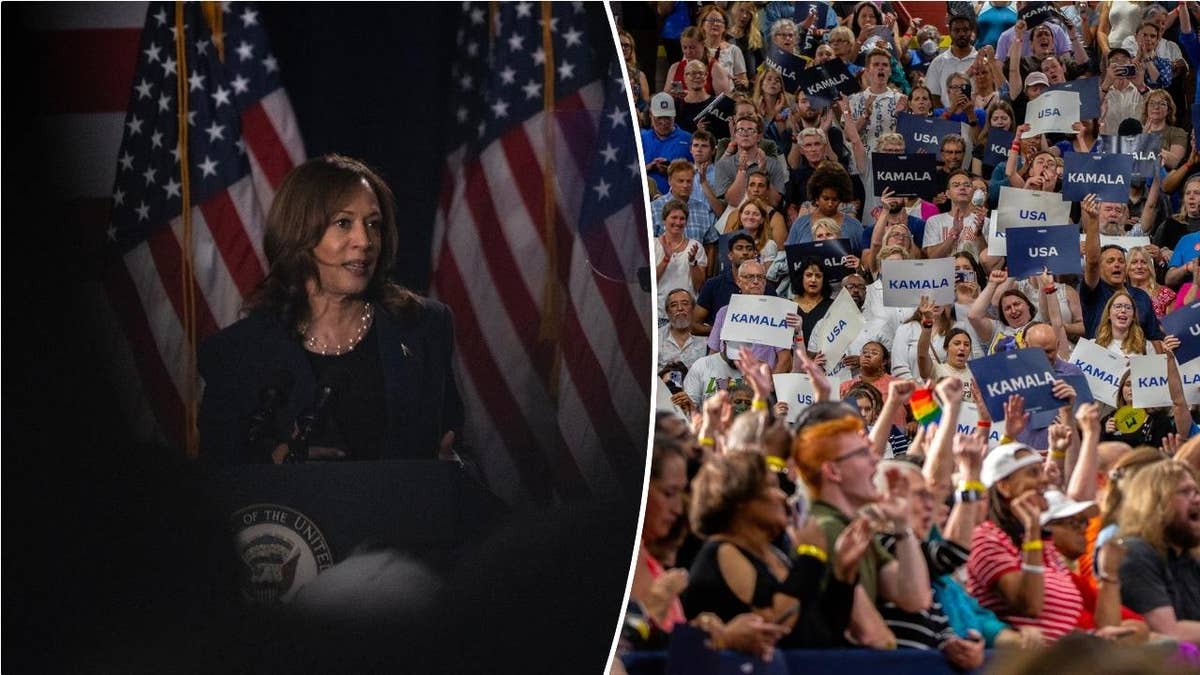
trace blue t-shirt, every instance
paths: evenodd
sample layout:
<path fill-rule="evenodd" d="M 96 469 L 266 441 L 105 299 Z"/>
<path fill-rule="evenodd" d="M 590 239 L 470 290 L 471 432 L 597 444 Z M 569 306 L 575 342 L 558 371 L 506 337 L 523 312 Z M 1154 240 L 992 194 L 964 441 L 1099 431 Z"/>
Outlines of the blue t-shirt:
<path fill-rule="evenodd" d="M 1085 329 L 1084 337 L 1094 339 L 1101 315 L 1105 306 L 1117 289 L 1099 279 L 1095 288 L 1088 288 L 1086 281 L 1081 280 L 1079 290 L 1080 301 L 1082 306 Z M 1142 327 L 1147 340 L 1161 340 L 1164 335 L 1156 317 L 1150 297 L 1143 290 L 1126 285 L 1121 286 L 1130 293 L 1136 309 L 1139 324 Z"/>
<path fill-rule="evenodd" d="M 986 8 L 977 17 L 977 39 L 975 43 L 976 48 L 981 48 L 986 45 L 996 46 L 1000 36 L 1007 29 L 1015 25 L 1018 19 L 1017 13 L 1011 6 L 997 7 L 988 3 Z"/>
<path fill-rule="evenodd" d="M 1182 267 L 1192 260 L 1200 257 L 1200 231 L 1182 236 L 1176 245 L 1169 263 L 1169 267 Z"/>
<path fill-rule="evenodd" d="M 690 148 L 692 138 L 690 134 L 676 126 L 671 133 L 664 138 L 659 138 L 653 129 L 643 129 L 641 133 L 644 157 L 644 165 L 659 157 L 665 158 L 669 162 L 675 159 L 686 159 L 691 161 Z M 648 173 L 658 186 L 660 193 L 666 193 L 669 188 L 668 179 L 665 173 L 656 171 Z"/>
<path fill-rule="evenodd" d="M 799 217 L 790 227 L 788 236 L 784 246 L 801 243 L 806 243 L 814 241 L 811 224 L 813 219 L 811 213 Z M 857 255 L 863 250 L 864 227 L 861 222 L 849 215 L 844 215 L 842 223 L 842 237 L 848 239 L 851 247 Z"/>

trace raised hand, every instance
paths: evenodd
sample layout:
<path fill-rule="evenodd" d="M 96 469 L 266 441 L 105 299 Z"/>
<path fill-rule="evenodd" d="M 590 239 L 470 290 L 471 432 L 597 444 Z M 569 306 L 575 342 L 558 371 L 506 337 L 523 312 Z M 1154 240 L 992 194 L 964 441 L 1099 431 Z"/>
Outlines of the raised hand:
<path fill-rule="evenodd" d="M 894 398 L 900 405 L 904 405 L 908 404 L 917 388 L 916 382 L 909 380 L 894 380 L 889 383 L 889 399 Z"/>
<path fill-rule="evenodd" d="M 835 541 L 833 559 L 833 574 L 841 581 L 852 584 L 856 579 L 860 561 L 873 540 L 873 534 L 870 522 L 860 517 L 852 521 L 839 535 Z"/>
<path fill-rule="evenodd" d="M 966 476 L 977 476 L 987 447 L 985 439 L 973 434 L 959 434 L 955 435 L 952 447 L 952 452 L 960 469 L 960 473 Z"/>
<path fill-rule="evenodd" d="M 1011 438 L 1015 438 L 1025 430 L 1029 420 L 1029 414 L 1025 412 L 1024 401 L 1023 397 L 1017 394 L 1010 395 L 1004 406 L 1005 414 L 1005 427 L 1006 435 Z"/>
<path fill-rule="evenodd" d="M 935 388 L 936 393 L 943 404 L 949 407 L 961 404 L 964 394 L 964 384 L 958 377 L 949 377 L 942 380 Z"/>
<path fill-rule="evenodd" d="M 988 278 L 988 284 L 997 287 L 1005 283 L 1008 279 L 1008 274 L 1006 270 L 998 268 L 991 271 Z"/>
<path fill-rule="evenodd" d="M 1032 533 L 1039 533 L 1041 529 L 1040 516 L 1044 509 L 1044 498 L 1037 490 L 1031 489 L 1013 499 L 1011 503 L 1011 510 L 1024 527 L 1027 534 Z"/>
<path fill-rule="evenodd" d="M 887 489 L 883 500 L 877 503 L 878 510 L 888 521 L 894 532 L 900 533 L 910 525 L 911 509 L 909 505 L 910 484 L 908 476 L 899 470 L 893 468 L 887 472 Z"/>
<path fill-rule="evenodd" d="M 1075 418 L 1083 434 L 1099 437 L 1100 431 L 1100 421 L 1099 406 L 1096 402 L 1082 404 L 1075 413 Z"/>

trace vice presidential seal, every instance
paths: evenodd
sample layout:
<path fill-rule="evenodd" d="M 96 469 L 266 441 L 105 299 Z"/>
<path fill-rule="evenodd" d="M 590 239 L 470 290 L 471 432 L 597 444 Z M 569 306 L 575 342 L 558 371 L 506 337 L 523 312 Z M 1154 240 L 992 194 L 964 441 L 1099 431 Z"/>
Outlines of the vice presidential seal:
<path fill-rule="evenodd" d="M 236 550 L 245 566 L 241 586 L 243 597 L 251 604 L 267 606 L 289 602 L 299 589 L 333 564 L 333 555 L 320 529 L 305 515 L 286 506 L 275 504 L 256 504 L 240 510 L 233 515 Z"/>

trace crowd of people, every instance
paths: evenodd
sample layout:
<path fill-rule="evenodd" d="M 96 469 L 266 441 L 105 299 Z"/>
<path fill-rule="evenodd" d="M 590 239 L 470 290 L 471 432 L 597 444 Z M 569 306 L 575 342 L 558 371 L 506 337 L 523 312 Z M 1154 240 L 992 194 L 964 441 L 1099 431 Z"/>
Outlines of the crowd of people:
<path fill-rule="evenodd" d="M 934 649 L 961 670 L 980 666 L 986 649 L 1048 645 L 1079 632 L 1119 645 L 1156 645 L 1166 663 L 1196 663 L 1200 638 L 1200 379 L 1191 347 L 1200 337 L 1163 328 L 1172 312 L 1193 312 L 1200 297 L 1200 153 L 1196 141 L 1199 2 L 948 3 L 943 25 L 924 24 L 885 2 L 867 1 L 800 16 L 791 2 L 652 2 L 661 20 L 654 26 L 623 25 L 619 33 L 639 117 L 654 236 L 651 259 L 658 288 L 660 401 L 643 529 L 621 650 L 663 649 L 677 625 L 704 630 L 711 646 L 769 658 L 777 648 Z M 1069 202 L 1069 222 L 1079 229 L 1080 274 L 1010 275 L 992 225 L 1002 194 L 1064 194 L 1064 163 L 1072 153 L 1116 153 L 1112 138 L 1131 139 L 1154 168 L 1131 176 L 1127 200 L 1104 201 L 1096 193 Z M 970 364 L 973 359 L 1031 347 L 1045 353 L 1062 406 L 1053 417 L 1029 414 L 1020 395 L 1008 398 L 1002 416 L 989 415 Z M 899 194 L 895 185 L 876 185 L 873 156 L 924 152 L 900 131 L 904 115 L 958 122 L 962 133 L 940 136 L 933 190 L 925 197 Z M 885 260 L 953 260 L 955 302 L 899 307 L 885 305 L 881 269 Z M 786 320 L 796 338 L 789 348 L 722 340 L 731 297 L 774 294 L 797 304 Z M 1031 133 L 1036 98 L 1061 86 L 1094 89 L 1099 108 L 1072 125 L 1073 133 Z M 838 61 L 858 81 L 858 92 L 828 100 L 809 97 L 774 68 L 779 49 L 813 68 Z M 1084 373 L 1071 357 L 1081 345 L 1106 350 L 1126 368 L 1112 398 L 1078 392 Z M 1170 406 L 1135 408 L 1129 357 L 1165 354 Z M 859 309 L 863 324 L 843 354 L 827 355 L 812 341 L 843 294 Z M 788 258 L 789 247 L 841 239 L 841 259 Z M 807 374 L 812 399 L 780 397 L 776 375 Z M 666 63 L 637 63 L 634 36 L 656 35 Z M 1013 133 L 1006 161 L 989 152 L 988 135 L 997 128 Z M 727 119 L 711 113 L 721 98 L 733 100 Z M 939 411 L 935 422 L 920 413 L 928 405 Z"/>

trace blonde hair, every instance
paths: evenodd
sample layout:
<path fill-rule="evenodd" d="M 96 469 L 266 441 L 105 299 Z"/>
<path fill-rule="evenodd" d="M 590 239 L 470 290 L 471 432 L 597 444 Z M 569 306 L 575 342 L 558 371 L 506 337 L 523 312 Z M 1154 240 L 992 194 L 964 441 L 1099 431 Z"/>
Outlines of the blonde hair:
<path fill-rule="evenodd" d="M 1121 345 L 1123 351 L 1130 354 L 1144 354 L 1146 349 L 1146 341 L 1144 332 L 1138 321 L 1138 311 L 1137 306 L 1128 290 L 1122 288 L 1113 293 L 1105 305 L 1095 335 L 1095 343 L 1106 348 L 1112 344 L 1114 338 L 1110 319 L 1111 307 L 1114 301 L 1120 297 L 1127 298 L 1133 307 L 1130 327 Z"/>
<path fill-rule="evenodd" d="M 883 144 L 899 143 L 901 147 L 905 147 L 905 141 L 903 136 L 897 132 L 886 132 L 877 137 L 874 147 L 877 151 Z"/>
<path fill-rule="evenodd" d="M 736 22 L 735 11 L 740 6 L 744 5 L 749 7 L 751 14 L 751 18 L 747 27 L 745 36 L 748 45 L 751 50 L 756 50 L 761 49 L 764 45 L 764 41 L 762 33 L 759 26 L 758 15 L 758 9 L 754 2 L 734 2 L 730 7 L 730 22 Z M 731 28 L 733 23 L 728 24 Z"/>
<path fill-rule="evenodd" d="M 1143 258 L 1147 263 L 1150 269 L 1150 274 L 1148 280 L 1147 294 L 1152 297 L 1159 291 L 1159 285 L 1156 279 L 1154 261 L 1143 246 L 1135 246 L 1129 250 L 1126 257 L 1127 265 L 1131 264 L 1135 253 Z"/>
<path fill-rule="evenodd" d="M 762 84 L 768 76 L 773 75 L 780 80 L 780 91 L 776 96 L 782 98 L 786 107 L 790 109 L 794 103 L 791 95 L 786 92 L 786 85 L 780 73 L 770 68 L 764 67 L 754 81 L 751 97 L 754 102 L 759 113 L 766 119 L 773 119 L 773 114 L 765 108 L 767 103 L 762 92 Z"/>
<path fill-rule="evenodd" d="M 825 217 L 821 217 L 813 221 L 811 228 L 814 240 L 818 230 L 826 230 L 832 233 L 835 238 L 840 238 L 842 234 L 842 226 L 836 222 L 833 218 Z"/>
<path fill-rule="evenodd" d="M 1183 478 L 1189 476 L 1195 479 L 1194 473 L 1189 465 L 1175 460 L 1166 460 L 1145 467 L 1134 476 L 1123 493 L 1124 499 L 1118 523 L 1123 536 L 1137 536 L 1148 543 L 1161 553 L 1165 554 L 1167 545 L 1164 535 L 1169 520 L 1172 516 L 1172 511 L 1164 507 L 1171 499 Z"/>

